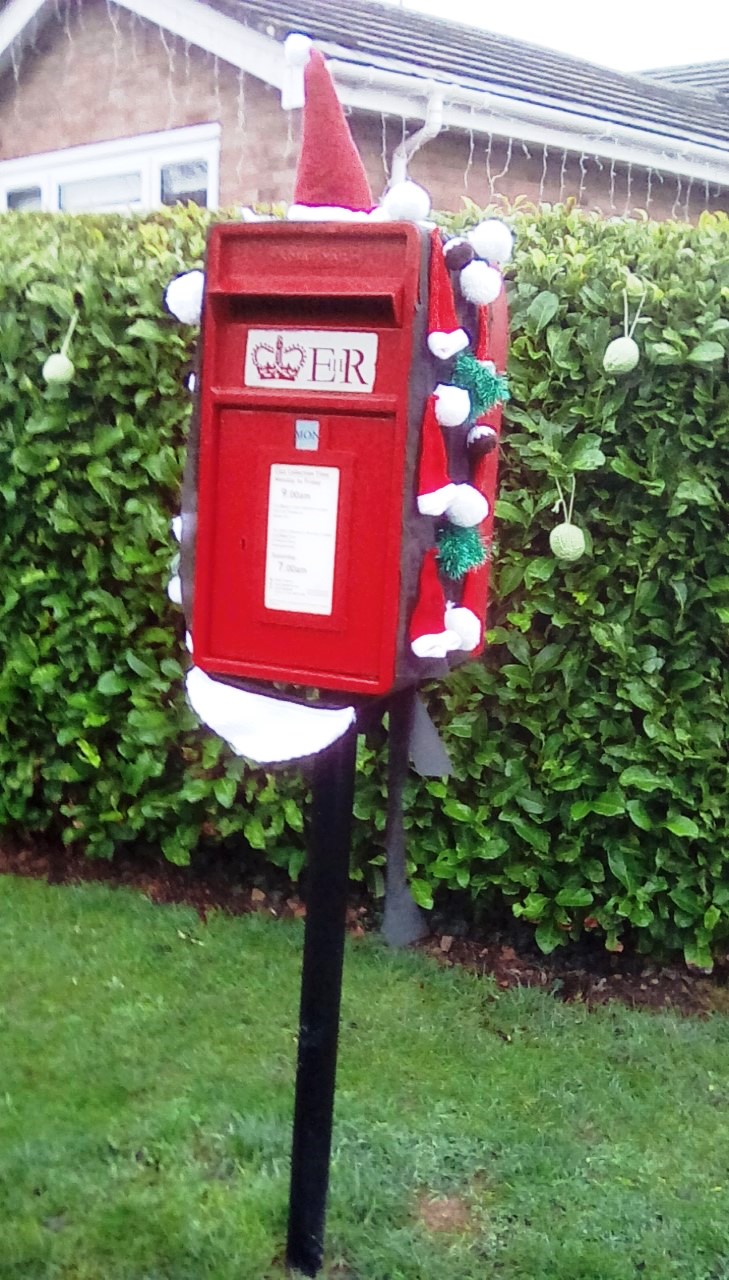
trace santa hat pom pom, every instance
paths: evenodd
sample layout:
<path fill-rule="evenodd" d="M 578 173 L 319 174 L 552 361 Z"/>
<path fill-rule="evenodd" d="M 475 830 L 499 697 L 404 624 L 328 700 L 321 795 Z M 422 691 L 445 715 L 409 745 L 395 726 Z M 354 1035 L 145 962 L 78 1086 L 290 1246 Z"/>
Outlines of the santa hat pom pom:
<path fill-rule="evenodd" d="M 455 486 L 455 491 L 445 510 L 446 518 L 453 524 L 463 528 L 470 528 L 479 525 L 488 516 L 489 506 L 487 499 L 472 485 L 464 483 Z"/>
<path fill-rule="evenodd" d="M 498 219 L 487 219 L 471 230 L 469 234 L 469 240 L 478 257 L 491 264 L 502 265 L 510 261 L 513 250 L 513 239 L 512 232 L 506 224 Z"/>
<path fill-rule="evenodd" d="M 459 649 L 466 652 L 471 652 L 477 648 L 481 641 L 482 629 L 481 621 L 470 608 L 459 606 L 449 603 L 446 610 L 445 619 L 448 630 L 456 633 L 460 638 Z"/>
<path fill-rule="evenodd" d="M 390 220 L 419 222 L 427 219 L 431 208 L 430 196 L 422 186 L 410 180 L 406 180 L 393 185 L 385 194 L 382 201 L 382 206 Z"/>
<path fill-rule="evenodd" d="M 165 292 L 165 304 L 172 315 L 182 323 L 191 325 L 200 323 L 205 279 L 204 274 L 201 270 L 194 270 L 178 276 L 170 282 Z"/>
<path fill-rule="evenodd" d="M 494 302 L 501 292 L 503 283 L 500 272 L 494 268 L 481 261 L 473 261 L 462 270 L 459 277 L 461 292 L 467 301 L 479 306 L 485 306 Z"/>
<path fill-rule="evenodd" d="M 302 108 L 305 102 L 304 70 L 309 61 L 313 41 L 309 37 L 299 33 L 291 33 L 284 42 L 285 67 L 282 86 L 282 109 L 287 110 Z"/>
<path fill-rule="evenodd" d="M 467 421 L 471 411 L 471 401 L 469 393 L 464 389 L 444 384 L 438 384 L 434 390 L 436 419 L 441 426 L 452 427 L 461 425 Z"/>
<path fill-rule="evenodd" d="M 284 42 L 284 54 L 287 65 L 295 67 L 304 67 L 308 62 L 312 45 L 311 38 L 301 33 L 290 33 Z"/>

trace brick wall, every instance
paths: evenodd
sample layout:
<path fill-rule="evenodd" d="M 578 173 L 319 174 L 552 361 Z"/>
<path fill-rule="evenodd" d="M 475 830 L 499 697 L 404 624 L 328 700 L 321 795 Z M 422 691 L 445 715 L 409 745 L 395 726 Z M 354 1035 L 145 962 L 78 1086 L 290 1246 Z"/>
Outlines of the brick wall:
<path fill-rule="evenodd" d="M 298 146 L 299 120 L 281 112 L 278 92 L 221 61 L 183 43 L 157 27 L 103 0 L 85 0 L 60 20 L 51 20 L 23 58 L 16 76 L 9 72 L 0 85 L 0 160 L 216 120 L 221 124 L 221 204 L 267 202 L 291 199 Z M 410 174 L 428 188 L 438 209 L 458 209 L 464 194 L 483 205 L 497 196 L 551 202 L 571 197 L 608 215 L 620 215 L 634 208 L 648 208 L 652 217 L 694 216 L 706 207 L 729 208 L 728 196 L 666 176 L 663 182 L 639 170 L 631 171 L 589 158 L 530 147 L 448 131 L 422 149 L 413 160 Z M 351 123 L 377 197 L 384 187 L 393 150 L 402 137 L 402 121 L 358 115 Z"/>

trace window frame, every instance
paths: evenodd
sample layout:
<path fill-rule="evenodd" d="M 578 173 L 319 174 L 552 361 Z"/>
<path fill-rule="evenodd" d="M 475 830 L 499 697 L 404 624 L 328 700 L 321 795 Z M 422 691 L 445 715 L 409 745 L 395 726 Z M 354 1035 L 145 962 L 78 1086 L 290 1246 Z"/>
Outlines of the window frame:
<path fill-rule="evenodd" d="M 141 178 L 140 205 L 132 212 L 143 213 L 162 208 L 161 195 L 161 171 L 166 165 L 201 160 L 207 162 L 207 208 L 219 208 L 220 150 L 221 125 L 217 122 L 203 124 L 89 144 L 0 162 L 0 212 L 8 212 L 7 194 L 21 188 L 40 187 L 42 212 L 60 212 L 60 188 L 65 183 L 115 176 L 124 172 L 139 171 Z"/>

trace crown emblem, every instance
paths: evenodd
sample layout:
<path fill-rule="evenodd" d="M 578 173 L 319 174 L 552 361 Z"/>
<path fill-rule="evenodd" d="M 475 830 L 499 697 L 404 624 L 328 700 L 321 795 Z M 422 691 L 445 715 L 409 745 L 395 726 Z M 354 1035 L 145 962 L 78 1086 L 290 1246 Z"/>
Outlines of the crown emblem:
<path fill-rule="evenodd" d="M 297 344 L 284 347 L 283 337 L 279 334 L 273 347 L 268 344 L 258 344 L 253 350 L 252 359 L 261 379 L 268 381 L 295 381 L 301 371 L 305 358 L 305 349 Z"/>

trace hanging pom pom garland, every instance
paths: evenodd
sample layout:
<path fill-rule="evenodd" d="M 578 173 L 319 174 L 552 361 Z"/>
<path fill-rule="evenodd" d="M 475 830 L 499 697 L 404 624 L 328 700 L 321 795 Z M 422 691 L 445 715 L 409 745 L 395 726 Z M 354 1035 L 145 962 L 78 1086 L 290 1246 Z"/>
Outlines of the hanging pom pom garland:
<path fill-rule="evenodd" d="M 71 342 L 79 317 L 79 312 L 75 310 L 70 321 L 59 352 L 53 353 L 45 360 L 42 371 L 42 375 L 51 393 L 61 396 L 65 394 L 75 375 L 75 367 L 68 354 Z"/>
<path fill-rule="evenodd" d="M 550 548 L 557 559 L 567 562 L 574 562 L 580 559 L 586 550 L 586 543 L 584 533 L 579 527 L 572 523 L 576 483 L 573 475 L 572 479 L 569 509 L 565 500 L 559 481 L 555 481 L 559 495 L 559 499 L 555 509 L 557 510 L 561 507 L 565 517 L 563 522 L 551 530 L 549 537 Z"/>
<path fill-rule="evenodd" d="M 603 357 L 603 367 L 607 373 L 620 375 L 632 372 L 637 367 L 640 357 L 640 349 L 633 336 L 642 312 L 643 304 L 646 296 L 644 288 L 632 326 L 629 325 L 628 292 L 627 286 L 623 291 L 624 309 L 624 335 L 611 341 L 606 350 Z"/>

